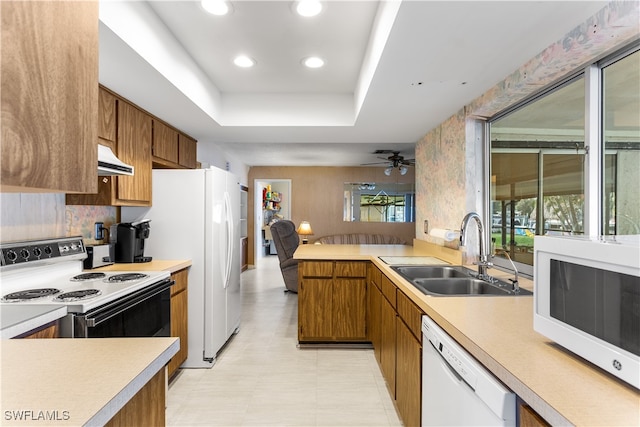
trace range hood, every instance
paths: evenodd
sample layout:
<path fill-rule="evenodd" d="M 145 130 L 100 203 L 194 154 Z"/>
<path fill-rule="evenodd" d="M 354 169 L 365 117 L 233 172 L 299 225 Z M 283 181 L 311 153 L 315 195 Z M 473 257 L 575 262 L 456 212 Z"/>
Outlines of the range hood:
<path fill-rule="evenodd" d="M 129 176 L 134 175 L 134 167 L 127 164 L 118 159 L 109 147 L 99 144 L 98 145 L 98 176 L 130 175 Z"/>

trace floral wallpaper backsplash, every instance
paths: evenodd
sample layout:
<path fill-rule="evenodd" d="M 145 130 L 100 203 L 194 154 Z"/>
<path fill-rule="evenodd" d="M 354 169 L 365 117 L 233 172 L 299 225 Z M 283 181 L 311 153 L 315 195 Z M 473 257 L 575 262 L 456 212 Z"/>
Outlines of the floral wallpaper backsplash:
<path fill-rule="evenodd" d="M 82 236 L 85 244 L 103 243 L 99 241 L 94 240 L 94 224 L 97 222 L 103 222 L 105 228 L 109 229 L 111 225 L 116 223 L 117 214 L 116 207 L 110 206 L 78 206 L 70 205 L 65 207 L 65 212 L 66 232 L 67 236 Z"/>
<path fill-rule="evenodd" d="M 0 193 L 0 242 L 22 241 L 74 236 L 82 236 L 86 245 L 98 243 L 94 240 L 94 222 L 104 222 L 104 227 L 108 228 L 117 221 L 117 208 L 112 206 L 65 206 L 65 195 L 61 193 Z"/>

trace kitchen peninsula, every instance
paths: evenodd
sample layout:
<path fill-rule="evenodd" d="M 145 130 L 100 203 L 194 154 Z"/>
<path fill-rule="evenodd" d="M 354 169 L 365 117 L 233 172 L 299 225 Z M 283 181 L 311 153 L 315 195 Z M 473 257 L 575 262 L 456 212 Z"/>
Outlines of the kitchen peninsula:
<path fill-rule="evenodd" d="M 411 256 L 432 257 L 454 264 L 461 264 L 461 253 L 414 239 L 414 247 L 378 245 L 300 245 L 293 257 L 303 262 L 350 261 L 367 261 L 383 275 L 382 282 L 386 280 L 396 286 L 398 295 L 406 296 L 411 302 L 431 318 L 484 366 L 545 420 L 553 425 L 640 425 L 640 392 L 552 342 L 533 330 L 533 298 L 529 296 L 509 297 L 435 297 L 423 295 L 378 257 Z M 533 282 L 521 278 L 521 286 L 532 290 Z M 509 273 L 503 273 L 495 269 L 490 271 L 497 277 L 510 277 Z M 304 298 L 303 289 L 298 298 Z"/>

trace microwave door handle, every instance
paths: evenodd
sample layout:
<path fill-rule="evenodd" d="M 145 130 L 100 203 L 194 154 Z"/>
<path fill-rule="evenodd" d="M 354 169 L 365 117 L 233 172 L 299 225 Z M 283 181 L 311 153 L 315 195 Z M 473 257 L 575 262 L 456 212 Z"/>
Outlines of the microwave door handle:
<path fill-rule="evenodd" d="M 151 290 L 143 289 L 143 291 L 129 297 L 125 297 L 120 301 L 102 309 L 98 309 L 93 313 L 85 317 L 86 325 L 89 327 L 94 327 L 105 321 L 110 319 L 117 315 L 162 292 L 173 285 L 175 281 L 168 279 L 163 281 L 152 289 Z"/>

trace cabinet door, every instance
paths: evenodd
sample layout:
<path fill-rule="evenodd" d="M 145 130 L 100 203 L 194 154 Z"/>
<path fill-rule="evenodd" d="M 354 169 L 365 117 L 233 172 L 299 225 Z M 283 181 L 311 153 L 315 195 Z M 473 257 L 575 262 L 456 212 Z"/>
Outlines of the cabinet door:
<path fill-rule="evenodd" d="M 186 360 L 188 353 L 188 290 L 184 290 L 171 297 L 171 337 L 180 337 L 180 350 L 173 356 L 168 365 L 168 375 L 172 376 L 182 363 Z"/>
<path fill-rule="evenodd" d="M 332 307 L 333 303 L 332 292 L 332 279 L 308 278 L 303 278 L 300 282 L 298 297 L 298 305 L 299 327 L 298 336 L 300 342 L 306 341 L 323 340 L 331 339 L 333 335 L 332 326 L 333 322 L 332 315 Z"/>
<path fill-rule="evenodd" d="M 170 275 L 175 282 L 171 289 L 171 336 L 180 338 L 180 350 L 173 356 L 168 365 L 168 374 L 170 378 L 173 374 L 186 359 L 188 355 L 188 270 L 184 269 Z"/>
<path fill-rule="evenodd" d="M 519 417 L 519 427 L 546 427 L 551 426 L 543 418 L 530 407 L 522 403 L 518 405 Z"/>
<path fill-rule="evenodd" d="M 396 312 L 386 298 L 382 298 L 381 309 L 382 324 L 381 333 L 381 369 L 388 386 L 392 398 L 395 399 L 396 395 L 396 316 Z"/>
<path fill-rule="evenodd" d="M 193 169 L 197 168 L 197 142 L 183 134 L 179 134 L 179 150 L 178 163 L 182 166 Z"/>
<path fill-rule="evenodd" d="M 333 336 L 339 340 L 366 340 L 366 279 L 349 278 L 335 278 L 333 285 Z"/>
<path fill-rule="evenodd" d="M 150 116 L 124 101 L 119 101 L 118 106 L 118 132 L 117 155 L 123 162 L 135 166 L 134 176 L 117 176 L 117 197 L 120 205 L 151 205 L 151 173 L 152 165 L 151 152 L 152 120 Z"/>
<path fill-rule="evenodd" d="M 178 132 L 158 120 L 153 120 L 153 131 L 152 156 L 175 163 L 178 163 Z"/>
<path fill-rule="evenodd" d="M 396 404 L 404 426 L 420 426 L 421 414 L 421 367 L 422 347 L 420 343 L 400 317 L 397 317 L 397 322 L 396 383 Z"/>
<path fill-rule="evenodd" d="M 116 138 L 117 131 L 116 124 L 116 97 L 100 86 L 99 91 L 98 127 L 98 136 L 100 139 L 100 144 L 107 145 L 113 150 L 115 150 Z"/>
<path fill-rule="evenodd" d="M 368 330 L 369 337 L 374 349 L 374 354 L 379 364 L 381 363 L 381 331 L 382 327 L 381 312 L 382 295 L 380 290 L 375 286 L 374 282 L 369 282 L 369 291 Z"/>
<path fill-rule="evenodd" d="M 1 175 L 2 191 L 30 192 L 34 191 L 95 192 L 97 183 L 98 57 L 98 2 L 79 2 L 59 1 L 43 2 L 21 1 L 0 1 L 0 14 L 2 18 L 0 60 L 2 67 L 0 92 L 1 124 L 2 134 L 0 141 Z"/>

